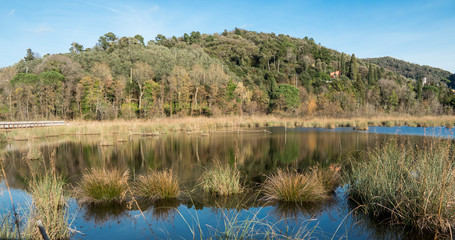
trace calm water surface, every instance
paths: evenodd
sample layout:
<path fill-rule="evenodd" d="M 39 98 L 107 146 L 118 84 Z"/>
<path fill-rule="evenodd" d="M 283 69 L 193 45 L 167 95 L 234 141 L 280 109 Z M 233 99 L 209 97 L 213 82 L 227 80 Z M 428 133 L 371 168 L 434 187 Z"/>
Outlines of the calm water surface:
<path fill-rule="evenodd" d="M 82 172 L 93 167 L 114 168 L 129 170 L 132 176 L 139 174 L 150 168 L 155 169 L 172 169 L 183 183 L 183 188 L 189 190 L 194 189 L 203 171 L 216 161 L 232 164 L 236 163 L 242 171 L 246 185 L 253 189 L 245 194 L 227 198 L 216 198 L 195 192 L 178 200 L 163 202 L 139 202 L 140 208 L 143 211 L 146 221 L 136 206 L 117 205 L 93 208 L 80 206 L 74 198 L 69 201 L 70 212 L 74 213 L 73 227 L 85 235 L 75 234 L 73 239 L 205 239 L 223 233 L 227 226 L 240 225 L 246 221 L 255 222 L 255 231 L 260 232 L 268 229 L 280 234 L 293 235 L 305 228 L 316 239 L 415 239 L 416 236 L 405 229 L 393 229 L 357 212 L 353 213 L 354 205 L 347 199 L 346 186 L 337 187 L 330 201 L 308 205 L 269 205 L 257 200 L 258 185 L 264 181 L 265 175 L 276 171 L 277 168 L 292 168 L 302 171 L 315 166 L 324 167 L 356 157 L 359 153 L 370 147 L 374 147 L 390 138 L 406 138 L 417 143 L 424 141 L 424 136 L 453 137 L 452 130 L 444 128 L 372 127 L 367 131 L 354 131 L 350 128 L 339 128 L 332 130 L 312 128 L 289 129 L 285 132 L 283 128 L 270 128 L 271 134 L 259 133 L 218 133 L 205 137 L 197 134 L 175 133 L 157 137 L 134 137 L 125 142 L 117 142 L 120 136 L 112 135 L 102 137 L 115 142 L 114 146 L 100 146 L 101 137 L 95 136 L 52 140 L 45 143 L 16 143 L 4 146 L 9 152 L 6 164 L 6 170 L 14 201 L 23 209 L 30 204 L 30 198 L 24 190 L 26 179 L 31 177 L 30 171 L 42 171 L 51 164 L 49 158 L 55 150 L 55 165 L 58 170 L 73 186 L 78 184 Z M 0 179 L 0 214 L 10 211 L 11 205 L 4 181 Z M 44 162 L 26 162 L 23 157 L 31 150 L 39 149 L 43 153 Z M 257 235 L 258 240 L 265 236 Z"/>

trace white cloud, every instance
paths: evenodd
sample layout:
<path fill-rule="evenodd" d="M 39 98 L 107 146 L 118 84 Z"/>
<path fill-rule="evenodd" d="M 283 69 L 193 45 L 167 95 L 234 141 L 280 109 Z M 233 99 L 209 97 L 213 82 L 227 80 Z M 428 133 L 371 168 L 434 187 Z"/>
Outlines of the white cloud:
<path fill-rule="evenodd" d="M 40 33 L 47 32 L 51 30 L 51 28 L 47 26 L 41 26 L 43 27 L 39 27 L 31 30 L 31 32 L 39 34 Z"/>
<path fill-rule="evenodd" d="M 14 15 L 15 11 L 15 9 L 12 9 L 9 13 L 9 15 Z"/>

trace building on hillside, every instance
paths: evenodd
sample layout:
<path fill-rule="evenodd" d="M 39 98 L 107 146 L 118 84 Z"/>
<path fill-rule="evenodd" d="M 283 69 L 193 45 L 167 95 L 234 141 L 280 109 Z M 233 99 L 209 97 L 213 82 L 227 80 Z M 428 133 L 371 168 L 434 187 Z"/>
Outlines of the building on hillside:
<path fill-rule="evenodd" d="M 422 81 L 422 82 L 423 87 L 426 83 L 427 85 L 427 79 L 425 76 Z"/>
<path fill-rule="evenodd" d="M 332 78 L 339 77 L 341 75 L 340 71 L 336 71 L 331 73 L 330 74 L 331 79 Z"/>

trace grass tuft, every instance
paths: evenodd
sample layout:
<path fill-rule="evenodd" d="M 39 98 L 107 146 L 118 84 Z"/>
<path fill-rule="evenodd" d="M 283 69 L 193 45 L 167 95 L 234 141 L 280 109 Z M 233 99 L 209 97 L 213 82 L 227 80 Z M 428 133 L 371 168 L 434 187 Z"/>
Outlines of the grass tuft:
<path fill-rule="evenodd" d="M 352 160 L 346 174 L 350 187 L 349 193 L 352 199 L 359 203 L 364 205 L 367 212 L 375 217 L 384 217 L 390 219 L 393 224 L 401 224 L 425 231 L 440 232 L 448 233 L 453 230 L 455 223 L 455 179 L 454 144 L 451 140 L 430 139 L 421 148 L 408 142 L 398 144 L 396 140 L 388 142 L 384 146 L 365 152 L 359 160 Z"/>
<path fill-rule="evenodd" d="M 134 187 L 134 191 L 137 196 L 151 200 L 172 199 L 178 197 L 180 193 L 179 182 L 178 178 L 173 174 L 172 170 L 165 170 L 161 171 L 150 171 L 145 174 L 138 177 L 135 183 Z"/>
<path fill-rule="evenodd" d="M 113 203 L 115 202 L 120 203 L 124 201 L 129 188 L 128 183 L 128 179 L 129 175 L 128 171 L 122 172 L 118 170 L 93 169 L 84 173 L 76 191 L 76 195 L 78 196 L 80 203 L 85 204 L 98 204 Z"/>
<path fill-rule="evenodd" d="M 319 179 L 317 169 L 305 174 L 299 173 L 295 170 L 286 170 L 278 169 L 276 174 L 273 174 L 267 177 L 263 185 L 264 200 L 272 202 L 293 202 L 297 203 L 312 202 L 323 200 L 327 198 L 327 192 Z"/>
<path fill-rule="evenodd" d="M 36 225 L 37 220 L 41 220 L 50 239 L 70 239 L 69 220 L 69 216 L 67 204 L 67 199 L 64 193 L 64 181 L 61 177 L 48 173 L 41 177 L 34 178 L 29 184 L 29 191 L 33 200 L 30 213 L 25 230 L 25 237 L 32 239 L 41 239 L 41 236 Z"/>
<path fill-rule="evenodd" d="M 240 171 L 233 167 L 229 166 L 229 164 L 223 165 L 217 161 L 212 168 L 206 170 L 202 175 L 200 179 L 200 185 L 204 192 L 209 193 L 220 196 L 226 196 L 240 193 L 244 190 L 240 181 Z"/>

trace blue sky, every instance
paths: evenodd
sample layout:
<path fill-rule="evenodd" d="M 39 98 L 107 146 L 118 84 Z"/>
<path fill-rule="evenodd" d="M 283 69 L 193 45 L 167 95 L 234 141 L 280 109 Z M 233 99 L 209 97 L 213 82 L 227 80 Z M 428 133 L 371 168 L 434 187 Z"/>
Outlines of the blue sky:
<path fill-rule="evenodd" d="M 75 41 L 87 47 L 93 47 L 100 36 L 108 32 L 113 32 L 118 36 L 133 36 L 140 33 L 147 41 L 159 34 L 181 36 L 192 31 L 207 33 L 221 32 L 225 29 L 231 30 L 237 27 L 260 32 L 284 33 L 294 37 L 313 37 L 315 41 L 327 47 L 348 53 L 355 53 L 359 58 L 389 56 L 420 64 L 432 66 L 455 72 L 455 0 L 415 1 L 406 0 L 402 1 L 331 0 L 295 1 L 247 0 L 213 1 L 159 1 L 137 0 L 130 1 L 112 0 L 107 1 L 63 0 L 58 1 L 42 0 L 0 0 L 0 67 L 9 66 L 23 58 L 28 47 L 39 54 L 68 52 L 71 43 Z"/>

